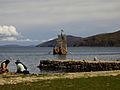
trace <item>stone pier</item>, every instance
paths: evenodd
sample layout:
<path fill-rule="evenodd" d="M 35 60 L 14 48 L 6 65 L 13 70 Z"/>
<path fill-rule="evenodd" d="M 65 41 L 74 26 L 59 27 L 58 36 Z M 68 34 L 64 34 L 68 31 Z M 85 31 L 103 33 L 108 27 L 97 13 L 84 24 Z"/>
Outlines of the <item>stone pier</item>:
<path fill-rule="evenodd" d="M 82 60 L 43 60 L 41 61 L 40 62 L 40 63 L 38 67 L 41 69 L 45 69 L 50 70 L 48 69 L 57 70 L 63 70 L 73 72 L 84 72 L 99 71 L 103 71 L 116 70 L 120 70 L 120 61 L 96 61 Z"/>

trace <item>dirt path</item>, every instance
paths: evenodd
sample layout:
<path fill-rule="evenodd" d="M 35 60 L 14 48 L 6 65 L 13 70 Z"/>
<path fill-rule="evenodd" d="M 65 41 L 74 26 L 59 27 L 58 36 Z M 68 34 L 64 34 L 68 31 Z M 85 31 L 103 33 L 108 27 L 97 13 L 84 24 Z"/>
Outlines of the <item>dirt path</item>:
<path fill-rule="evenodd" d="M 12 74 L 10 73 L 4 74 L 0 74 L 0 85 L 9 84 L 15 84 L 25 82 L 33 82 L 41 80 L 48 80 L 49 78 L 49 80 L 61 78 L 67 78 L 71 79 L 76 78 L 86 78 L 90 77 L 105 76 L 115 76 L 120 75 L 120 70 L 117 70 L 113 71 L 106 71 L 92 72 L 84 72 L 70 73 L 64 73 L 60 74 L 62 73 L 58 74 L 59 73 L 55 74 L 37 74 L 31 75 L 33 74 L 27 75 L 17 75 L 13 73 Z"/>

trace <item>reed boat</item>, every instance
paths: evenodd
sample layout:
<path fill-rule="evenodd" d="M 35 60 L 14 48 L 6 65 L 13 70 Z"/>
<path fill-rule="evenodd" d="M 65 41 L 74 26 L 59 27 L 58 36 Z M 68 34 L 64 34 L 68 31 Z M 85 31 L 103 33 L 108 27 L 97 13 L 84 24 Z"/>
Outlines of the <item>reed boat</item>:
<path fill-rule="evenodd" d="M 65 31 L 61 30 L 61 34 L 59 35 L 58 36 L 57 41 L 56 39 L 56 44 L 53 48 L 53 54 L 56 55 L 54 54 L 62 55 L 66 55 L 67 53 L 67 39 L 65 34 L 63 34 L 64 32 Z"/>

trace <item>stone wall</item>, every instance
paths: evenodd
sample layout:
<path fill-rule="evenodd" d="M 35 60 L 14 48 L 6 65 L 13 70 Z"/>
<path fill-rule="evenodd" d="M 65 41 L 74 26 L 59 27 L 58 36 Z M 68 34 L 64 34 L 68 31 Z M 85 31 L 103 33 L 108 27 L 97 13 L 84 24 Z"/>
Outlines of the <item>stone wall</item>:
<path fill-rule="evenodd" d="M 42 60 L 44 61 L 40 61 L 40 63 L 38 67 L 41 69 L 49 69 L 47 70 L 51 69 L 55 69 L 56 71 L 56 69 L 60 70 L 64 70 L 76 72 L 84 72 L 97 71 L 101 71 L 116 70 L 120 70 L 120 61 L 88 61 L 82 60 L 84 61 L 80 60 L 72 60 L 74 61 L 70 60 L 64 61 L 66 60 L 62 61 L 64 60 Z"/>

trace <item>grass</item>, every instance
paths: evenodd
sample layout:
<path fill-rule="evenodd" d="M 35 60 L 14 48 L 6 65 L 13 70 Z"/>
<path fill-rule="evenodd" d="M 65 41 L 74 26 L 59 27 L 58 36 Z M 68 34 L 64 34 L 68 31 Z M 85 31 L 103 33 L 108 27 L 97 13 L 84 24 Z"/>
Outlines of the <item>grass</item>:
<path fill-rule="evenodd" d="M 70 79 L 64 78 L 49 80 L 40 80 L 36 82 L 26 82 L 13 85 L 12 83 L 12 85 L 8 84 L 6 85 L 2 85 L 0 86 L 0 90 L 120 90 L 120 85 L 119 87 L 120 81 L 120 75 L 116 76 L 104 76 L 96 77 L 82 78 L 78 78 Z"/>

